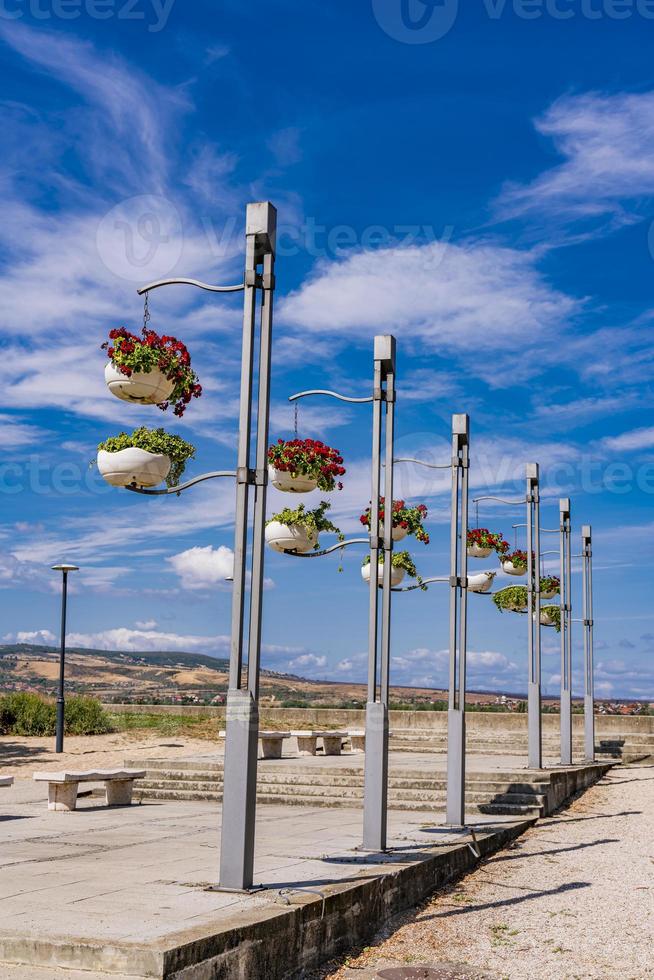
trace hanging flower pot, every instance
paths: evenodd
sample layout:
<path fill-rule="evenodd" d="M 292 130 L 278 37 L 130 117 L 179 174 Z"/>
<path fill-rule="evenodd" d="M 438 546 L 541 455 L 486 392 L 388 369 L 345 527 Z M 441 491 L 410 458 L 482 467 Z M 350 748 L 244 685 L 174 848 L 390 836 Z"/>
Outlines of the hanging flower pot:
<path fill-rule="evenodd" d="M 163 429 L 150 430 L 141 426 L 130 435 L 124 433 L 106 440 L 98 446 L 97 463 L 100 473 L 107 482 L 114 486 L 128 486 L 134 484 L 140 487 L 153 487 L 165 480 L 169 487 L 177 485 L 184 471 L 187 461 L 194 457 L 195 448 L 178 436 L 168 433 Z"/>
<path fill-rule="evenodd" d="M 560 632 L 561 628 L 561 606 L 551 605 L 541 607 L 540 621 L 543 626 L 551 627 L 555 627 L 557 632 Z"/>
<path fill-rule="evenodd" d="M 141 404 L 156 404 L 161 410 L 166 410 L 174 402 L 174 414 L 181 417 L 192 398 L 201 397 L 202 388 L 191 366 L 190 355 L 185 345 L 173 337 L 159 335 L 144 325 L 141 337 L 130 333 L 124 328 L 110 330 L 108 341 L 102 345 L 110 360 L 105 369 L 105 381 L 112 394 L 121 399 Z"/>
<path fill-rule="evenodd" d="M 414 535 L 417 539 L 425 544 L 429 544 L 429 535 L 423 527 L 423 522 L 427 516 L 427 507 L 423 504 L 413 507 L 407 506 L 403 500 L 393 501 L 392 516 L 392 538 L 396 543 L 402 540 L 408 535 Z M 385 498 L 380 496 L 379 509 L 379 536 L 383 537 L 386 518 Z M 370 505 L 360 517 L 360 522 L 370 530 L 371 516 L 371 509 Z"/>
<path fill-rule="evenodd" d="M 506 611 L 523 612 L 527 610 L 528 602 L 527 586 L 512 586 L 500 590 L 494 594 L 492 598 L 494 603 L 500 612 Z"/>
<path fill-rule="evenodd" d="M 502 570 L 507 574 L 513 576 L 522 576 L 527 574 L 528 562 L 528 556 L 526 552 L 518 550 L 500 557 Z"/>
<path fill-rule="evenodd" d="M 396 587 L 402 582 L 406 574 L 417 580 L 418 584 L 422 587 L 422 580 L 410 555 L 406 550 L 401 552 L 393 552 L 391 562 L 391 586 Z M 370 555 L 367 555 L 362 565 L 361 572 L 362 577 L 365 582 L 370 582 L 371 573 L 370 562 Z M 378 560 L 377 577 L 379 587 L 383 587 L 384 553 L 380 552 Z"/>
<path fill-rule="evenodd" d="M 555 576 L 542 577 L 540 581 L 541 599 L 545 600 L 549 600 L 560 594 L 560 579 Z"/>
<path fill-rule="evenodd" d="M 148 372 L 133 372 L 129 377 L 121 371 L 110 361 L 105 368 L 105 382 L 111 393 L 122 400 L 143 404 L 161 404 L 168 401 L 175 387 L 175 381 L 167 378 L 161 370 L 155 368 Z"/>
<path fill-rule="evenodd" d="M 306 493 L 318 488 L 324 492 L 330 492 L 336 489 L 342 489 L 343 484 L 337 481 L 337 477 L 344 475 L 346 471 L 342 465 L 343 460 L 338 451 L 317 440 L 308 439 L 280 440 L 268 448 L 269 479 L 274 487 L 285 492 Z"/>
<path fill-rule="evenodd" d="M 468 577 L 468 589 L 475 593 L 487 593 L 491 589 L 496 573 L 494 572 L 485 572 L 469 576 Z"/>
<path fill-rule="evenodd" d="M 489 557 L 494 551 L 501 556 L 508 552 L 509 546 L 500 533 L 492 533 L 488 529 L 480 528 L 467 530 L 467 553 L 469 557 L 484 559 Z"/>
<path fill-rule="evenodd" d="M 340 529 L 324 516 L 331 505 L 323 500 L 319 507 L 310 511 L 305 511 L 305 505 L 301 504 L 294 510 L 287 508 L 272 517 L 266 524 L 265 535 L 266 541 L 273 550 L 280 552 L 293 551 L 303 554 L 318 548 L 319 533 L 324 532 L 332 532 L 337 534 L 340 540 L 345 539 Z"/>

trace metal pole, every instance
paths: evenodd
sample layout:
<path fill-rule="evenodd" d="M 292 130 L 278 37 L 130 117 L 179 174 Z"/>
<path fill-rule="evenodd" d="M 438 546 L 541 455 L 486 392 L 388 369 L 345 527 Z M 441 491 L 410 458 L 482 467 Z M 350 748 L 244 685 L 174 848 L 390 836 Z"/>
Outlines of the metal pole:
<path fill-rule="evenodd" d="M 561 636 L 560 727 L 560 765 L 572 766 L 572 729 L 571 668 L 571 551 L 570 534 L 571 530 L 570 509 L 570 500 L 563 497 L 560 501 L 560 563 L 561 585 Z"/>
<path fill-rule="evenodd" d="M 592 527 L 586 524 L 582 529 L 583 581 L 583 614 L 584 636 L 584 672 L 585 676 L 584 693 L 584 729 L 585 761 L 591 763 L 595 761 L 594 695 L 593 634 L 592 555 Z"/>
<path fill-rule="evenodd" d="M 451 504 L 450 567 L 450 649 L 448 703 L 447 783 L 446 823 L 458 827 L 465 826 L 465 702 L 466 680 L 467 612 L 467 554 L 469 455 L 469 417 L 463 413 L 452 417 L 452 481 Z"/>
<path fill-rule="evenodd" d="M 387 828 L 388 756 L 388 714 L 390 650 L 391 606 L 393 471 L 396 339 L 389 335 L 378 335 L 374 341 L 373 433 L 372 458 L 372 486 L 370 540 L 370 587 L 368 697 L 366 709 L 366 749 L 364 771 L 363 849 L 381 852 L 386 849 Z M 379 493 L 381 482 L 381 433 L 383 400 L 386 404 L 385 458 L 385 516 L 383 542 L 379 533 Z M 378 659 L 378 562 L 380 545 L 384 555 L 382 594 L 381 653 Z M 379 659 L 382 663 L 378 700 L 377 681 Z"/>
<path fill-rule="evenodd" d="M 258 732 L 258 701 L 264 553 L 264 533 L 267 475 L 266 456 L 268 434 L 270 366 L 276 225 L 276 209 L 269 201 L 247 205 L 246 222 L 246 253 L 236 501 L 230 675 L 227 703 L 220 865 L 220 887 L 229 890 L 248 890 L 253 884 Z M 248 657 L 248 683 L 244 690 L 242 673 L 245 626 L 245 597 L 249 486 L 255 487 Z M 257 413 L 256 461 L 254 470 L 250 464 L 256 297 L 256 289 L 262 289 L 261 331 L 259 355 L 259 383 Z"/>
<path fill-rule="evenodd" d="M 64 714 L 65 708 L 64 691 L 65 669 L 66 626 L 67 606 L 67 582 L 68 572 L 63 570 L 62 579 L 61 637 L 58 691 L 56 706 L 56 753 L 63 753 L 64 747 Z"/>
<path fill-rule="evenodd" d="M 539 467 L 538 463 L 531 463 L 526 466 L 527 486 L 527 546 L 528 568 L 528 651 L 529 665 L 528 688 L 528 764 L 530 768 L 542 769 L 541 670 L 540 597 L 540 512 Z"/>

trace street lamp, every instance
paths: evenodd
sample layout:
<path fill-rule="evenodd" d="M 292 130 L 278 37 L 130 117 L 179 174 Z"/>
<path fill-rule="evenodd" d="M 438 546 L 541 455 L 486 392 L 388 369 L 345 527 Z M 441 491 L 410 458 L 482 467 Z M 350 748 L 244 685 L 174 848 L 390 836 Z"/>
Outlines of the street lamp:
<path fill-rule="evenodd" d="M 68 573 L 79 570 L 78 566 L 63 563 L 58 565 L 52 566 L 52 570 L 62 572 L 62 597 L 61 630 L 60 663 L 58 689 L 56 707 L 56 753 L 63 753 L 64 729 L 64 689 L 65 667 L 66 622 L 67 608 L 67 589 Z"/>

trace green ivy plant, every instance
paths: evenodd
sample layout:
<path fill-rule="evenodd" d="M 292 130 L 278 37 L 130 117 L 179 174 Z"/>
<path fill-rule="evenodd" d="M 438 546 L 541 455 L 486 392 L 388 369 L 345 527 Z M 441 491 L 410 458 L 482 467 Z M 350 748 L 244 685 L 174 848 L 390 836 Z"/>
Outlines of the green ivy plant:
<path fill-rule="evenodd" d="M 171 459 L 171 468 L 165 482 L 169 488 L 178 485 L 188 461 L 194 458 L 196 450 L 194 446 L 184 440 L 180 436 L 172 434 L 162 428 L 152 429 L 143 426 L 136 429 L 130 434 L 123 432 L 116 436 L 110 437 L 98 445 L 98 450 L 114 453 L 127 448 L 139 448 L 148 452 L 166 455 Z"/>
<path fill-rule="evenodd" d="M 416 579 L 418 584 L 422 589 L 426 590 L 421 577 L 409 552 L 405 551 L 394 552 L 392 554 L 391 564 L 395 568 L 403 569 L 408 574 L 410 578 Z M 380 550 L 378 561 L 379 565 L 384 563 L 384 552 Z M 371 559 L 369 553 L 364 559 L 362 563 L 364 567 L 369 564 Z"/>
<path fill-rule="evenodd" d="M 493 595 L 493 601 L 500 612 L 507 610 L 515 611 L 517 609 L 523 610 L 527 608 L 528 600 L 527 586 L 511 586 L 500 590 Z"/>
<path fill-rule="evenodd" d="M 561 631 L 561 607 L 558 605 L 543 605 L 541 608 L 541 613 L 546 613 L 552 620 L 557 633 Z"/>
<path fill-rule="evenodd" d="M 326 517 L 326 512 L 332 505 L 326 501 L 321 501 L 320 505 L 312 510 L 307 510 L 304 504 L 300 504 L 295 510 L 288 507 L 273 516 L 266 524 L 277 522 L 290 527 L 295 526 L 302 526 L 307 530 L 308 534 L 317 536 L 322 532 L 336 533 L 339 541 L 343 541 L 345 537 L 341 530 Z M 318 542 L 315 547 L 318 548 Z"/>

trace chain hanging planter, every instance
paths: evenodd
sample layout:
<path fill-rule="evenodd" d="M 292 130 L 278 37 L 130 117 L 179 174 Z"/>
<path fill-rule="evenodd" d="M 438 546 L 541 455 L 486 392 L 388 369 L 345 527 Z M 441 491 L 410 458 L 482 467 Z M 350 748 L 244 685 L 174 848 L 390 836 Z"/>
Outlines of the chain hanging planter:
<path fill-rule="evenodd" d="M 429 534 L 425 531 L 423 523 L 428 514 L 427 507 L 423 504 L 412 506 L 407 505 L 404 500 L 393 501 L 392 515 L 392 538 L 394 542 L 398 542 L 410 535 L 414 536 L 425 545 L 429 543 Z M 385 497 L 379 497 L 379 536 L 383 538 L 386 516 Z M 369 506 L 360 517 L 360 523 L 369 530 L 371 521 L 371 507 Z"/>
<path fill-rule="evenodd" d="M 560 579 L 556 576 L 547 576 L 540 579 L 541 599 L 545 600 L 549 600 L 560 594 Z"/>
<path fill-rule="evenodd" d="M 495 551 L 500 557 L 508 552 L 509 546 L 500 533 L 493 533 L 485 528 L 468 529 L 467 536 L 467 553 L 469 557 L 482 559 L 486 559 Z"/>
<path fill-rule="evenodd" d="M 541 625 L 548 627 L 555 627 L 557 632 L 560 632 L 561 628 L 561 610 L 560 606 L 552 605 L 541 607 L 540 620 Z"/>
<path fill-rule="evenodd" d="M 150 316 L 146 292 L 144 311 L 144 321 L 140 338 L 122 327 L 110 331 L 108 340 L 102 346 L 110 360 L 105 369 L 105 382 L 110 392 L 120 399 L 140 404 L 153 404 L 165 411 L 174 402 L 174 414 L 181 417 L 192 398 L 200 397 L 202 389 L 197 376 L 191 368 L 190 354 L 184 344 L 172 336 L 160 336 L 148 327 Z"/>
<path fill-rule="evenodd" d="M 346 470 L 342 465 L 343 460 L 338 451 L 317 440 L 296 438 L 292 440 L 280 439 L 268 449 L 268 469 L 270 482 L 278 490 L 294 493 L 307 493 L 317 489 L 327 492 L 343 488 L 342 483 L 337 478 L 345 474 Z"/>
<path fill-rule="evenodd" d="M 102 476 L 110 485 L 119 487 L 132 486 L 147 488 L 156 486 L 165 480 L 168 487 L 177 486 L 187 462 L 194 457 L 195 448 L 178 436 L 167 433 L 164 429 L 150 430 L 142 426 L 130 435 L 124 433 L 106 440 L 98 446 L 97 465 Z"/>
<path fill-rule="evenodd" d="M 500 557 L 501 566 L 504 573 L 511 576 L 523 576 L 527 574 L 528 562 L 528 556 L 526 551 L 517 550 Z"/>
<path fill-rule="evenodd" d="M 526 586 L 511 586 L 500 590 L 493 595 L 493 601 L 500 612 L 508 611 L 519 612 L 526 612 L 528 604 L 528 595 Z"/>
<path fill-rule="evenodd" d="M 318 548 L 320 532 L 329 532 L 336 533 L 341 541 L 345 538 L 340 529 L 324 516 L 331 505 L 323 500 L 319 507 L 313 510 L 307 511 L 302 503 L 294 510 L 287 508 L 275 515 L 266 523 L 265 538 L 268 545 L 274 550 L 280 552 L 291 552 L 305 554 Z"/>

